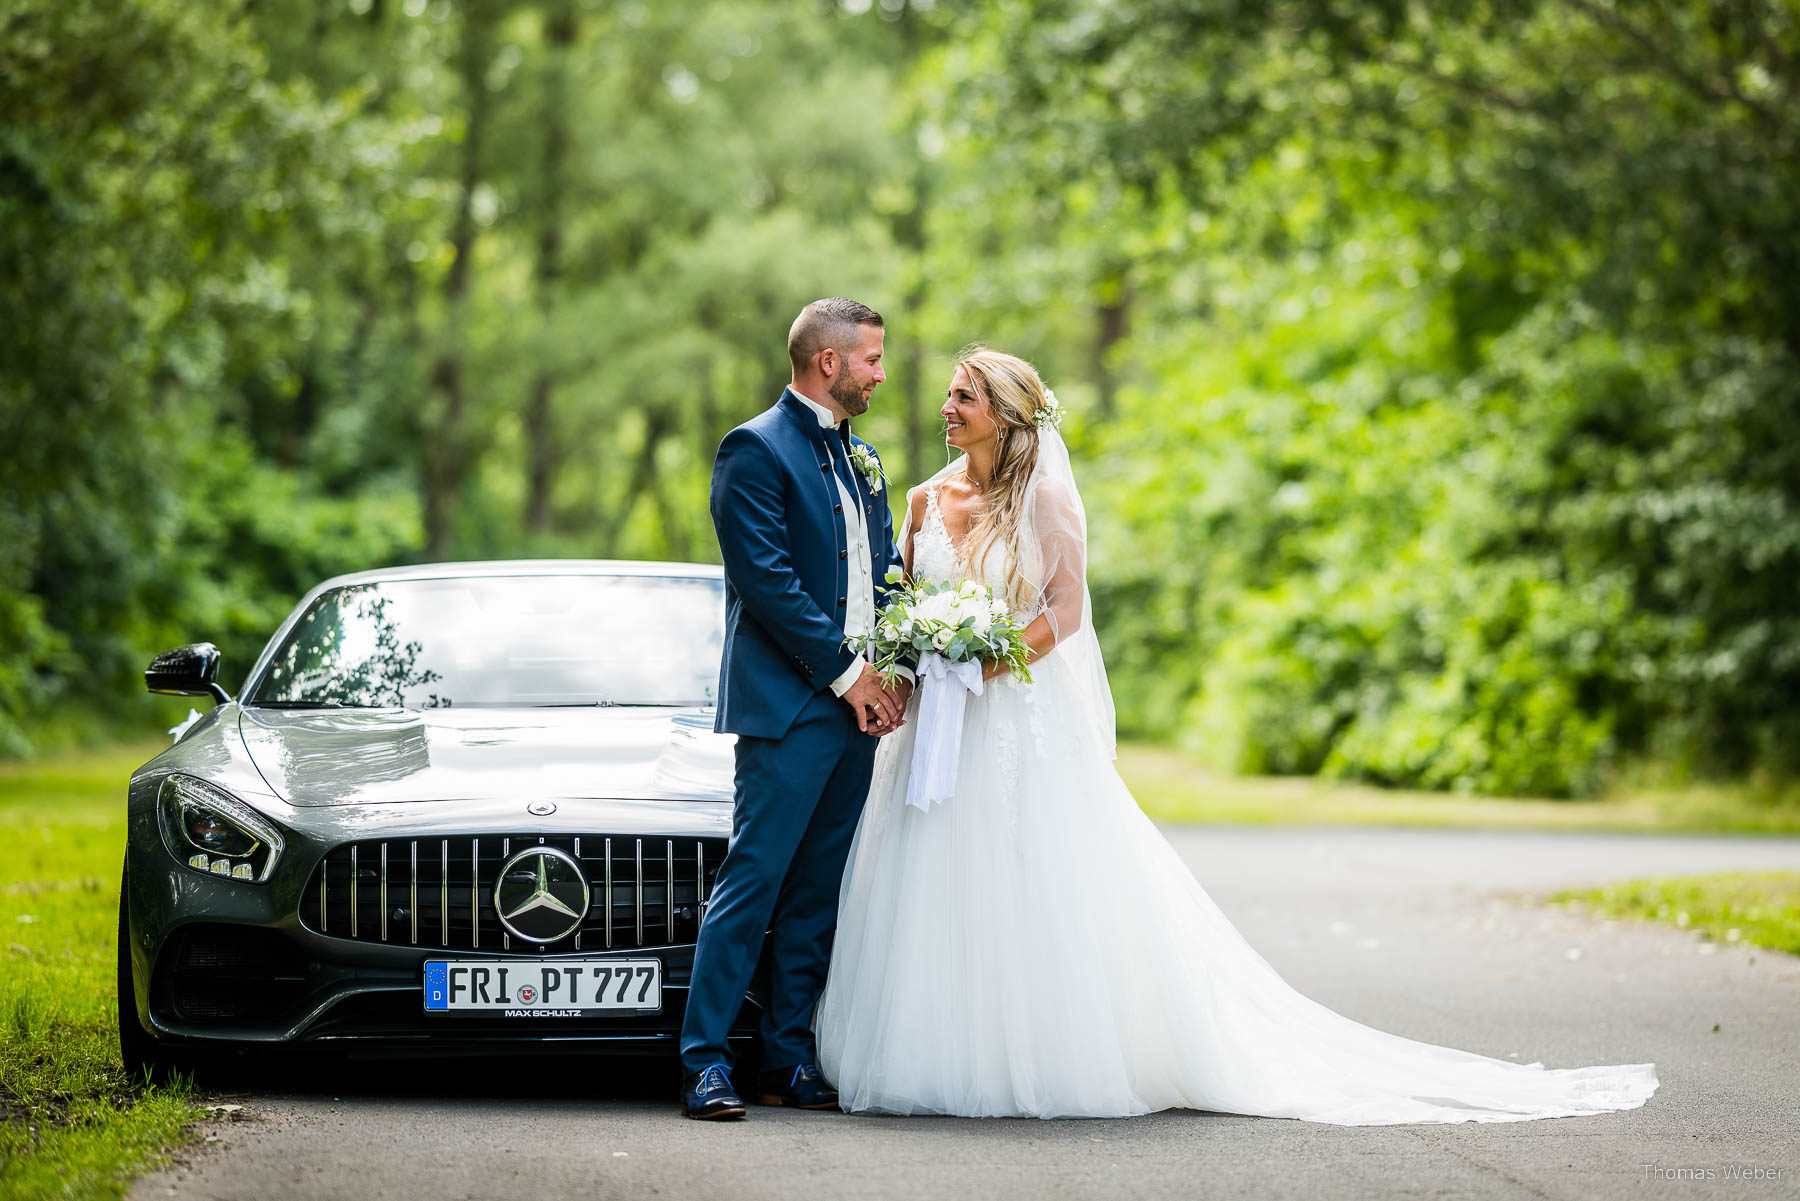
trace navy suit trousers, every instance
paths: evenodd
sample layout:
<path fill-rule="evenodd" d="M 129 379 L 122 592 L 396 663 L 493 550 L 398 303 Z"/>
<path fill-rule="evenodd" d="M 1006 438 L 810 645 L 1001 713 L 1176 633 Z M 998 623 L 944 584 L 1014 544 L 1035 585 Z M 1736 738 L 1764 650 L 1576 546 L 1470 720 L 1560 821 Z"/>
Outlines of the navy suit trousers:
<path fill-rule="evenodd" d="M 850 846 L 869 789 L 877 739 L 858 730 L 851 707 L 826 690 L 809 700 L 785 735 L 774 740 L 740 735 L 737 742 L 733 831 L 700 929 L 681 1037 L 682 1068 L 689 1076 L 715 1063 L 732 1064 L 726 1036 L 743 1003 L 767 931 L 770 937 L 771 983 L 762 1025 L 765 1070 L 817 1061 L 810 1020 L 826 977 L 836 926 L 840 885 Z"/>

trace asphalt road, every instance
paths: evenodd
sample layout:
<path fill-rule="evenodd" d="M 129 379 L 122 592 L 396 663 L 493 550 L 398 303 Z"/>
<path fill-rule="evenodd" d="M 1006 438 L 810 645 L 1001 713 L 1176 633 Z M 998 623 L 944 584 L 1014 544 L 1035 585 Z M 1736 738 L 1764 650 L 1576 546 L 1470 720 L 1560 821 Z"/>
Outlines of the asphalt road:
<path fill-rule="evenodd" d="M 360 1065 L 298 1091 L 255 1091 L 227 1100 L 243 1109 L 206 1125 L 208 1141 L 134 1187 L 132 1198 L 521 1200 L 565 1198 L 849 1199 L 1230 1198 L 1545 1197 L 1551 1198 L 1800 1197 L 1800 959 L 1648 925 L 1602 922 L 1538 905 L 1529 898 L 1554 888 L 1640 876 L 1744 868 L 1800 869 L 1800 839 L 1192 827 L 1167 832 L 1223 909 L 1288 981 L 1311 997 L 1357 1020 L 1413 1038 L 1555 1066 L 1654 1061 L 1662 1087 L 1641 1110 L 1523 1123 L 1356 1128 L 1182 1111 L 1114 1121 L 906 1119 L 752 1109 L 749 1121 L 726 1125 L 685 1122 L 664 1090 L 604 1079 L 576 1060 L 505 1069 Z"/>

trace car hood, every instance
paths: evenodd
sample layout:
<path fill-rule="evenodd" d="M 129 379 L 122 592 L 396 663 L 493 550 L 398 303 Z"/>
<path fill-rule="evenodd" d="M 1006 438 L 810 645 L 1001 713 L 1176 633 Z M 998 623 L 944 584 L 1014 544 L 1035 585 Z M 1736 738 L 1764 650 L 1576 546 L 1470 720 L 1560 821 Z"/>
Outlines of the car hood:
<path fill-rule="evenodd" d="M 295 806 L 335 806 L 406 801 L 552 797 L 730 801 L 733 787 L 733 736 L 713 733 L 713 709 L 638 708 L 366 710 L 283 710 L 249 707 L 239 711 L 238 729 L 247 752 L 272 791 Z"/>

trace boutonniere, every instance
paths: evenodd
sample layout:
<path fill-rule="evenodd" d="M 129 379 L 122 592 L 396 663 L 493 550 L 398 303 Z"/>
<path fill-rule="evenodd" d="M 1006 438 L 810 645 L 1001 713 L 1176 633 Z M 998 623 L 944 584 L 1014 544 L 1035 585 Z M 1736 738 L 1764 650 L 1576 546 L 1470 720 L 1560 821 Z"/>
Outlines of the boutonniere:
<path fill-rule="evenodd" d="M 872 494 L 880 494 L 883 488 L 884 476 L 878 459 L 866 446 L 859 444 L 852 444 L 850 448 L 850 458 L 856 470 L 865 477 Z"/>

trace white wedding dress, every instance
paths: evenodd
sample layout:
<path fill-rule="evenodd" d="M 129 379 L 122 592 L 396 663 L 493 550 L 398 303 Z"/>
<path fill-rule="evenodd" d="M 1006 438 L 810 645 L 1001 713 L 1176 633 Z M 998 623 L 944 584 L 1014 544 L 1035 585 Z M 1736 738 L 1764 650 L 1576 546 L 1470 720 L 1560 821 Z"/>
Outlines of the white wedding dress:
<path fill-rule="evenodd" d="M 968 700 L 955 796 L 926 812 L 905 805 L 918 697 L 909 704 L 909 723 L 880 742 L 869 799 L 849 855 L 829 976 L 814 1019 L 821 1067 L 850 1112 L 1045 1117 L 1136 1115 L 1176 1107 L 1351 1125 L 1522 1120 L 1638 1108 L 1658 1087 L 1653 1064 L 1550 1070 L 1414 1041 L 1356 1023 L 1295 992 L 1239 935 L 1134 800 L 1113 767 L 1109 693 L 1103 723 L 1094 721 L 1089 670 L 1060 643 L 1032 664 L 1033 684 L 1001 675 Z M 913 546 L 915 576 L 953 583 L 966 574 L 937 507 L 934 480 Z M 981 576 L 999 592 L 1005 580 L 1004 551 L 989 555 Z"/>

